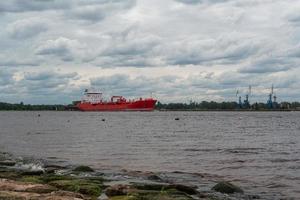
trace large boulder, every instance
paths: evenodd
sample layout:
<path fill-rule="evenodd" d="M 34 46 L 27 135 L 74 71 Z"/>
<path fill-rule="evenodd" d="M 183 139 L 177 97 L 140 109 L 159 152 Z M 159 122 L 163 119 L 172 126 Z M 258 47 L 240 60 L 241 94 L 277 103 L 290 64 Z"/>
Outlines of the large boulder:
<path fill-rule="evenodd" d="M 218 192 L 229 194 L 236 193 L 244 193 L 242 189 L 235 185 L 231 183 L 224 181 L 221 182 L 215 185 L 212 189 Z"/>

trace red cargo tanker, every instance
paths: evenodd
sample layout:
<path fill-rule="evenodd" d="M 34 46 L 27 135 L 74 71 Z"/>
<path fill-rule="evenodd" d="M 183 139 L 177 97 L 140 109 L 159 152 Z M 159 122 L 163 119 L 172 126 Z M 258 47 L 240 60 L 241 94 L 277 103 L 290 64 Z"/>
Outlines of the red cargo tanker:
<path fill-rule="evenodd" d="M 157 100 L 150 98 L 143 99 L 141 98 L 137 100 L 127 100 L 122 96 L 112 96 L 110 100 L 111 101 L 104 101 L 102 97 L 102 93 L 96 92 L 90 92 L 86 90 L 82 99 L 81 102 L 77 103 L 76 105 L 77 109 L 78 109 L 82 111 L 153 111 Z"/>

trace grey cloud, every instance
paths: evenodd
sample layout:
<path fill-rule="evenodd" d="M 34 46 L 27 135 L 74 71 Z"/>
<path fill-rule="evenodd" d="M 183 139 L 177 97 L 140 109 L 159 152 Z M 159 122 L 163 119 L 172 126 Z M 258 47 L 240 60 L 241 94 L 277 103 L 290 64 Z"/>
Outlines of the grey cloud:
<path fill-rule="evenodd" d="M 23 39 L 35 36 L 43 32 L 47 31 L 48 28 L 46 23 L 42 21 L 39 19 L 22 19 L 24 20 L 19 20 L 11 24 L 7 27 L 7 31 L 11 37 L 18 39 Z"/>
<path fill-rule="evenodd" d="M 84 1 L 81 1 L 68 12 L 67 15 L 69 15 L 78 19 L 80 19 L 88 21 L 95 22 L 103 20 L 106 16 L 111 15 L 112 15 L 119 12 L 119 11 L 123 11 L 131 8 L 135 5 L 136 1 L 134 0 L 121 0 L 111 1 L 105 0 L 103 1 L 92 1 L 88 2 Z"/>
<path fill-rule="evenodd" d="M 12 83 L 13 83 L 13 73 L 6 70 L 1 70 L 0 68 L 0 88 L 8 85 Z"/>
<path fill-rule="evenodd" d="M 76 55 L 76 53 L 80 50 L 82 45 L 76 40 L 68 39 L 69 38 L 60 37 L 60 38 L 53 40 L 49 40 L 47 41 L 43 44 L 39 46 L 36 50 L 36 54 L 39 55 L 53 55 L 61 58 L 62 60 L 67 61 L 72 61 L 75 59 Z"/>
<path fill-rule="evenodd" d="M 53 94 L 58 92 L 62 92 L 67 88 L 69 87 L 70 83 L 70 81 L 75 80 L 79 77 L 77 73 L 60 73 L 48 71 L 41 71 L 43 72 L 30 73 L 26 73 L 24 74 L 24 78 L 18 82 L 18 87 L 23 89 L 24 92 L 28 94 L 37 95 L 46 95 Z"/>
<path fill-rule="evenodd" d="M 280 57 L 276 58 L 272 57 L 267 57 L 257 60 L 251 65 L 244 67 L 240 68 L 238 71 L 241 73 L 250 73 L 254 74 L 263 73 L 269 73 L 276 72 L 287 71 L 294 67 L 294 63 L 291 62 L 291 59 L 289 59 L 285 57 Z"/>
<path fill-rule="evenodd" d="M 4 85 L 1 90 L 6 94 L 11 91 L 18 95 L 34 101 L 47 101 L 41 94 L 48 97 L 53 96 L 69 100 L 91 81 L 91 84 L 100 88 L 105 87 L 116 94 L 125 94 L 131 96 L 143 96 L 152 91 L 158 91 L 159 95 L 167 101 L 184 100 L 194 96 L 204 99 L 210 98 L 214 100 L 227 97 L 231 91 L 239 87 L 247 89 L 248 85 L 269 87 L 271 81 L 279 87 L 294 88 L 300 83 L 292 76 L 299 71 L 299 13 L 291 8 L 298 6 L 298 2 L 286 1 L 232 0 L 225 1 L 202 0 L 153 1 L 115 0 L 13 0 L 0 2 L 1 27 L 0 34 L 0 66 L 20 71 L 15 74 L 7 74 L 13 79 L 0 79 Z M 51 70 L 57 66 L 63 71 L 72 69 L 87 76 L 82 78 L 69 74 L 69 78 L 63 73 L 56 72 L 52 74 L 43 70 Z M 26 74 L 23 79 L 18 76 L 23 71 L 34 71 L 38 73 Z M 120 72 L 124 74 L 116 76 L 96 76 L 102 74 L 115 74 Z M 166 69 L 170 69 L 170 74 L 177 74 L 178 76 L 166 76 Z M 147 74 L 151 67 L 156 67 L 153 74 Z M 200 73 L 203 69 L 211 72 Z M 106 69 L 95 69 L 98 66 Z M 163 74 L 160 78 L 160 67 Z M 283 26 L 278 30 L 278 25 Z M 281 74 L 287 73 L 286 77 Z M 33 98 L 39 96 L 38 100 Z"/>
<path fill-rule="evenodd" d="M 58 0 L 10 0 L 8 1 L 1 1 L 0 4 L 0 13 L 3 12 L 21 12 L 36 11 L 40 11 L 54 9 L 61 9 L 70 7 L 71 5 L 69 0 L 64 1 Z"/>
<path fill-rule="evenodd" d="M 218 64 L 224 64 L 237 63 L 242 60 L 247 58 L 257 53 L 260 49 L 260 45 L 255 41 L 251 40 L 247 40 L 247 38 L 237 38 L 234 36 L 229 36 L 225 35 L 216 39 L 203 40 L 193 41 L 195 40 L 178 42 L 174 45 L 170 45 L 169 53 L 171 52 L 167 59 L 169 64 L 174 65 L 188 65 L 211 64 L 209 63 Z"/>
<path fill-rule="evenodd" d="M 299 10 L 297 10 L 297 12 L 290 13 L 287 17 L 287 20 L 291 23 L 297 26 L 299 26 L 300 24 L 300 17 Z"/>
<path fill-rule="evenodd" d="M 243 82 L 237 79 L 231 80 L 238 73 L 234 72 L 230 74 L 212 75 L 208 72 L 203 72 L 192 75 L 185 78 L 174 76 L 149 77 L 139 76 L 134 78 L 126 75 L 117 75 L 96 77 L 91 79 L 91 86 L 95 88 L 101 88 L 105 92 L 107 92 L 111 95 L 116 94 L 125 96 L 131 98 L 149 95 L 153 91 L 155 95 L 160 101 L 168 102 L 173 101 L 180 101 L 193 99 L 194 100 L 199 101 L 211 99 L 228 100 L 235 100 L 235 93 L 237 88 L 240 88 L 241 92 L 247 89 L 250 81 L 256 82 L 256 79 L 249 77 Z M 242 76 L 246 78 L 246 75 L 239 75 Z"/>
<path fill-rule="evenodd" d="M 99 21 L 104 19 L 105 17 L 104 11 L 103 8 L 98 8 L 94 6 L 87 6 L 83 8 L 81 7 L 77 8 L 71 11 L 71 14 L 75 17 L 79 19 L 90 21 Z"/>
<path fill-rule="evenodd" d="M 40 62 L 39 60 L 28 60 L 24 59 L 20 61 L 16 60 L 17 59 L 5 60 L 4 59 L 0 61 L 0 66 L 11 67 L 28 66 L 37 66 L 41 63 Z"/>
<path fill-rule="evenodd" d="M 63 103 L 70 103 L 78 98 L 80 93 L 83 89 L 84 85 L 80 86 L 73 85 L 73 82 L 77 80 L 80 76 L 76 72 L 68 73 L 48 71 L 28 72 L 22 73 L 22 71 L 16 71 L 0 70 L 0 92 L 5 94 L 1 100 L 1 101 L 18 102 L 23 101 L 26 103 L 34 103 L 39 104 L 44 103 L 48 104 Z M 18 78 L 18 80 L 13 79 L 14 74 L 23 74 L 23 76 Z"/>
<path fill-rule="evenodd" d="M 215 77 L 214 78 L 205 76 L 210 73 L 200 73 L 195 75 L 184 78 L 177 76 L 168 76 L 152 77 L 138 76 L 133 78 L 127 75 L 117 74 L 118 75 L 107 76 L 95 77 L 91 79 L 91 86 L 95 88 L 100 88 L 112 95 L 114 94 L 123 95 L 127 97 L 133 98 L 135 97 L 146 96 L 153 92 L 159 99 L 163 101 L 167 101 L 179 99 L 185 99 L 186 97 L 195 98 L 202 98 L 208 95 L 207 90 L 216 91 L 220 89 Z"/>
<path fill-rule="evenodd" d="M 298 88 L 299 82 L 300 82 L 298 77 L 296 73 L 292 71 L 289 72 L 283 72 L 275 75 L 273 74 L 267 75 L 269 76 L 265 76 L 265 82 L 271 84 L 271 83 L 274 84 L 274 87 L 281 90 L 283 89 L 294 88 Z M 264 84 L 264 85 L 266 84 L 261 82 L 260 84 Z M 271 87 L 270 85 L 269 87 Z"/>
<path fill-rule="evenodd" d="M 117 34 L 110 34 L 107 44 L 101 51 L 96 59 L 94 63 L 99 66 L 104 67 L 108 66 L 115 67 L 120 66 L 118 67 L 126 66 L 143 67 L 156 66 L 160 62 L 160 58 L 155 52 L 160 44 L 161 39 L 153 34 L 145 34 L 141 33 L 137 28 L 132 27 L 127 29 Z"/>
<path fill-rule="evenodd" d="M 111 95 L 115 94 L 119 95 L 123 95 L 131 98 L 134 97 L 145 96 L 150 95 L 151 92 L 155 92 L 165 94 L 171 91 L 175 92 L 172 87 L 174 86 L 175 82 L 174 82 L 178 77 L 165 76 L 156 78 L 152 78 L 143 76 L 140 76 L 133 78 L 127 75 L 117 74 L 116 75 L 108 76 L 95 77 L 90 79 L 92 87 L 99 88 L 99 87 L 105 91 L 109 91 Z M 162 83 L 164 86 L 164 88 L 161 87 Z"/>
<path fill-rule="evenodd" d="M 290 69 L 290 67 L 286 66 L 274 65 L 276 66 L 265 65 L 267 66 L 262 66 L 256 65 L 258 66 L 253 66 L 241 68 L 239 71 L 239 72 L 244 73 L 253 73 L 251 74 L 266 73 L 277 72 L 286 71 Z"/>
<path fill-rule="evenodd" d="M 186 4 L 191 4 L 191 5 L 195 4 L 210 3 L 221 3 L 226 2 L 231 0 L 175 0 L 175 1 Z"/>
<path fill-rule="evenodd" d="M 250 84 L 246 82 L 245 84 L 245 79 L 246 81 L 248 77 L 247 77 L 244 75 L 238 74 L 234 72 L 229 72 L 231 71 L 223 73 L 218 77 L 219 86 L 228 87 L 236 87 L 237 85 L 242 86 L 247 86 L 247 84 Z"/>

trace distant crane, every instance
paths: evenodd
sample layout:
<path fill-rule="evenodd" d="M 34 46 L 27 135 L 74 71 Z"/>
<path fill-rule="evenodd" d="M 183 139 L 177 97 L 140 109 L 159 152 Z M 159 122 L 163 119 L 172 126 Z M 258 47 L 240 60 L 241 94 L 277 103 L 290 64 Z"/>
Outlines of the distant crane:
<path fill-rule="evenodd" d="M 245 99 L 243 105 L 244 108 L 250 108 L 250 105 L 249 98 L 251 94 L 252 87 L 253 86 L 249 85 L 248 92 L 245 97 Z"/>
<path fill-rule="evenodd" d="M 242 109 L 241 108 L 243 107 L 241 97 L 239 94 L 239 90 L 237 90 L 236 93 L 236 97 L 238 97 L 238 108 Z"/>
<path fill-rule="evenodd" d="M 244 102 L 242 102 L 242 98 L 239 94 L 239 90 L 236 91 L 236 97 L 238 97 L 238 108 L 248 108 L 246 109 L 250 108 L 250 104 L 249 99 L 251 95 L 252 86 L 250 84 L 248 90 L 248 91 L 246 95 L 245 94 L 245 98 Z"/>
<path fill-rule="evenodd" d="M 274 86 L 272 83 L 271 91 L 269 95 L 268 95 L 269 97 L 267 103 L 268 108 L 271 109 L 275 109 L 277 106 L 277 97 L 274 93 Z"/>

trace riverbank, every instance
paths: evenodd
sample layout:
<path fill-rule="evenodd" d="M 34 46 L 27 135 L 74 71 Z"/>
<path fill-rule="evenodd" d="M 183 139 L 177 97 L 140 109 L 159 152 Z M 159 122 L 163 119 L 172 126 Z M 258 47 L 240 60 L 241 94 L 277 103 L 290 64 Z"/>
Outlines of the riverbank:
<path fill-rule="evenodd" d="M 212 200 L 216 200 L 255 199 L 260 198 L 256 195 L 249 195 L 240 188 L 230 183 L 223 181 L 215 182 L 215 180 L 210 182 L 204 181 L 202 189 L 188 184 L 180 183 L 176 178 L 180 179 L 180 172 L 174 172 L 173 175 L 163 176 L 159 173 L 123 170 L 122 172 L 103 172 L 95 170 L 87 166 L 65 166 L 51 163 L 47 161 L 35 160 L 25 160 L 22 158 L 16 158 L 8 153 L 0 153 L 0 199 L 11 200 L 28 199 L 32 200 L 36 199 L 67 200 L 71 199 L 84 200 L 92 200 L 96 199 L 101 200 L 191 200 L 195 199 Z M 199 178 L 204 177 L 198 174 Z"/>
<path fill-rule="evenodd" d="M 300 111 L 300 102 L 283 102 L 274 107 L 270 107 L 269 105 L 262 103 L 255 103 L 247 107 L 241 107 L 235 102 L 216 102 L 212 101 L 210 102 L 204 101 L 200 103 L 192 102 L 188 103 L 190 104 L 184 103 L 171 103 L 163 104 L 159 102 L 155 105 L 155 110 L 158 111 Z M 23 102 L 19 103 L 10 103 L 0 102 L 0 111 L 80 111 L 75 104 L 63 105 L 62 104 L 38 105 L 24 104 Z"/>

